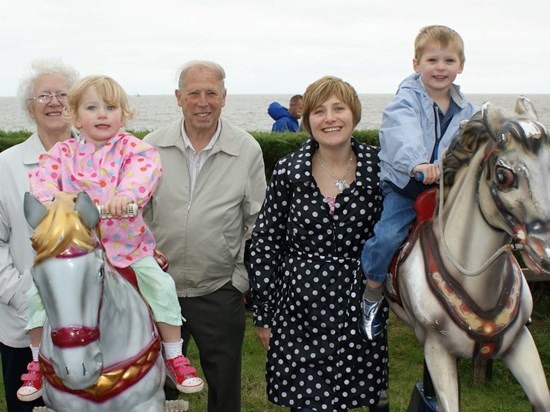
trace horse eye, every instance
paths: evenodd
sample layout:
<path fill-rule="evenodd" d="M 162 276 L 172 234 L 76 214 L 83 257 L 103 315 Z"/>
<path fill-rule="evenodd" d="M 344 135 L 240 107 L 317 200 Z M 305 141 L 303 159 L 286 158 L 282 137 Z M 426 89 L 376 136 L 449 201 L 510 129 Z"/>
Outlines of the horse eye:
<path fill-rule="evenodd" d="M 98 271 L 98 279 L 102 279 L 104 276 L 104 265 L 101 265 L 101 266 Z"/>
<path fill-rule="evenodd" d="M 515 181 L 515 177 L 514 173 L 510 169 L 500 166 L 496 167 L 496 175 L 495 173 L 496 182 L 500 190 L 504 190 L 509 189 L 513 185 Z"/>

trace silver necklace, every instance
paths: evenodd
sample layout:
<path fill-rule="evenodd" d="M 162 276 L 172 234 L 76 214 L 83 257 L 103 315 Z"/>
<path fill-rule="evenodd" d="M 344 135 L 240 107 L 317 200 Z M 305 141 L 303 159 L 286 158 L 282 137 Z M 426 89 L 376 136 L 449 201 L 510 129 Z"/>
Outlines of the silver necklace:
<path fill-rule="evenodd" d="M 353 158 L 353 154 L 351 154 L 348 164 L 343 176 L 339 179 L 333 176 L 327 167 L 323 162 L 318 151 L 316 154 L 320 165 L 325 171 L 335 182 L 335 184 L 340 193 L 341 193 L 346 189 L 350 187 L 346 181 L 346 177 L 350 170 Z"/>

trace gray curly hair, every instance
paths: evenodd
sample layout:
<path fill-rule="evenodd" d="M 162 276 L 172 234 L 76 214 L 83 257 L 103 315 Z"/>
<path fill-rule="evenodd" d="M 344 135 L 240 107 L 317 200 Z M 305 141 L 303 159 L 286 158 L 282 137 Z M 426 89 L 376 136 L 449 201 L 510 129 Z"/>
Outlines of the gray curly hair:
<path fill-rule="evenodd" d="M 17 96 L 20 104 L 29 119 L 34 121 L 30 115 L 28 103 L 33 96 L 34 90 L 33 90 L 35 81 L 41 76 L 47 74 L 60 74 L 65 80 L 69 88 L 74 84 L 79 77 L 79 72 L 72 67 L 64 63 L 60 60 L 54 59 L 41 59 L 33 62 L 27 75 L 20 80 Z"/>

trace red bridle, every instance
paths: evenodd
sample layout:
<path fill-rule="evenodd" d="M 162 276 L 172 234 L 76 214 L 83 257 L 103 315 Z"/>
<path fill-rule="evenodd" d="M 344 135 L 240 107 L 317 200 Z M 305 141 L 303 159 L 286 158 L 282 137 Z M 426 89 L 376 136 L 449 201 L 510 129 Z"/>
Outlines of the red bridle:
<path fill-rule="evenodd" d="M 56 329 L 51 331 L 51 337 L 54 345 L 61 348 L 70 348 L 84 346 L 98 340 L 100 335 L 98 326 L 93 328 L 82 326 L 70 326 Z"/>
<path fill-rule="evenodd" d="M 62 348 L 71 348 L 85 346 L 98 340 L 100 336 L 99 327 L 73 326 L 69 326 L 51 330 L 51 337 L 53 345 Z M 90 253 L 90 251 L 72 246 L 61 253 L 55 258 L 69 258 L 78 257 Z M 101 308 L 101 304 L 100 302 L 99 309 Z M 99 318 L 99 310 L 98 311 L 98 320 Z"/>

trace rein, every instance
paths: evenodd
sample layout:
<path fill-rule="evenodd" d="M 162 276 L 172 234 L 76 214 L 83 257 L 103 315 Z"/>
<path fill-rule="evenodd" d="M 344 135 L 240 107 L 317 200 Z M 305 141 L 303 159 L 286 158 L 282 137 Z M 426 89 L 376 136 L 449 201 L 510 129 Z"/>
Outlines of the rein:
<path fill-rule="evenodd" d="M 153 367 L 161 353 L 162 346 L 159 334 L 155 332 L 150 342 L 136 355 L 104 368 L 96 383 L 85 389 L 79 390 L 68 388 L 54 370 L 51 360 L 39 353 L 39 360 L 45 379 L 54 387 L 61 391 L 70 393 L 93 402 L 102 403 L 118 395 L 141 380 Z M 63 349 L 84 346 L 100 339 L 99 317 L 103 303 L 103 297 L 98 308 L 98 327 L 73 326 L 60 328 L 51 331 L 52 344 Z M 121 277 L 133 287 L 143 299 L 139 290 L 135 274 L 130 267 L 121 270 L 110 265 L 110 267 L 114 274 Z M 55 258 L 66 258 L 82 256 L 91 252 L 72 246 L 60 254 Z M 150 313 L 149 320 L 152 330 L 156 332 L 156 326 Z M 102 285 L 104 291 L 105 274 L 104 274 Z M 104 266 L 100 270 L 105 271 Z"/>
<path fill-rule="evenodd" d="M 102 304 L 102 299 L 98 307 L 97 322 L 98 326 L 94 327 L 78 326 L 71 326 L 52 329 L 50 335 L 54 346 L 64 349 L 85 346 L 100 339 L 99 321 Z M 71 245 L 70 247 L 56 256 L 55 259 L 61 259 L 79 257 L 93 252 L 92 251 L 84 249 Z M 103 291 L 104 288 L 104 283 L 102 282 L 101 287 Z"/>
<path fill-rule="evenodd" d="M 161 351 L 161 343 L 158 335 L 149 342 L 145 348 L 133 357 L 117 363 L 107 368 L 105 368 L 95 384 L 85 389 L 80 390 L 67 388 L 61 378 L 57 376 L 50 360 L 41 355 L 39 357 L 40 364 L 45 378 L 54 387 L 61 391 L 73 394 L 97 403 L 104 402 L 123 392 L 128 388 L 140 381 L 153 367 Z"/>
<path fill-rule="evenodd" d="M 465 269 L 453 256 L 448 246 L 444 236 L 444 225 L 442 213 L 444 202 L 443 203 L 444 183 L 444 172 L 440 165 L 441 174 L 440 178 L 439 197 L 439 203 L 437 215 L 439 222 L 439 231 L 440 241 L 447 259 L 464 275 L 470 277 L 475 277 L 480 275 L 489 268 L 500 255 L 510 252 L 512 248 L 512 246 L 508 244 L 502 246 L 494 252 L 492 256 L 482 265 L 478 268 L 474 270 Z M 486 219 L 478 203 L 478 208 L 481 214 L 486 221 Z M 488 156 L 487 153 L 483 161 L 485 162 Z"/>

